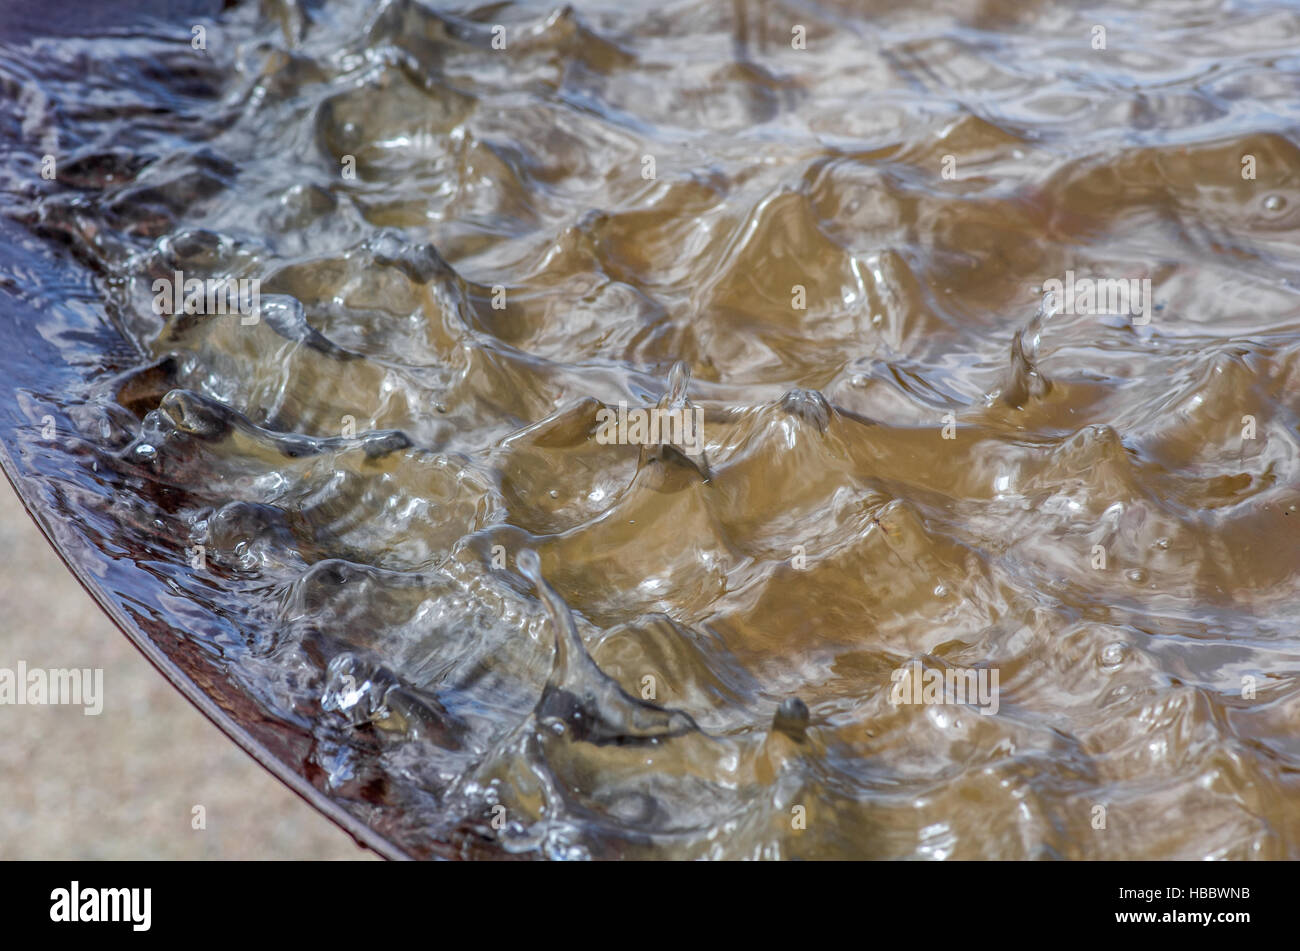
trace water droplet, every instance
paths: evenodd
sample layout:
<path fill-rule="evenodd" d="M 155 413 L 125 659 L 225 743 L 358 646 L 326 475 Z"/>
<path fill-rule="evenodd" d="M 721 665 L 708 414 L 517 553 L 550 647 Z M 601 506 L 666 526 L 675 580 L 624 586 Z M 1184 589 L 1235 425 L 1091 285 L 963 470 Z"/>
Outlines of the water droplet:
<path fill-rule="evenodd" d="M 772 728 L 796 739 L 802 739 L 810 720 L 810 712 L 806 704 L 799 697 L 789 697 L 781 703 L 774 715 Z"/>
<path fill-rule="evenodd" d="M 1276 194 L 1272 194 L 1267 197 L 1264 202 L 1264 206 L 1266 210 L 1275 212 L 1284 209 L 1286 205 L 1285 199 L 1281 196 Z"/>
<path fill-rule="evenodd" d="M 1142 584 L 1146 582 L 1148 575 L 1144 569 L 1138 568 L 1132 568 L 1125 572 L 1126 576 L 1128 580 L 1135 584 Z"/>
<path fill-rule="evenodd" d="M 1101 662 L 1104 667 L 1112 668 L 1117 667 L 1123 663 L 1126 653 L 1126 649 L 1123 643 L 1116 642 L 1106 645 L 1101 652 Z"/>

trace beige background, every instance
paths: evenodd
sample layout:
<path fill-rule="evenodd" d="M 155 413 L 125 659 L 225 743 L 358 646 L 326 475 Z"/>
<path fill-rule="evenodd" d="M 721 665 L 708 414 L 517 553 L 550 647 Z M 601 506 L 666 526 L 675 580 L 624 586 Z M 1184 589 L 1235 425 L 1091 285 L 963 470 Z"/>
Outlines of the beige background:
<path fill-rule="evenodd" d="M 81 707 L 0 705 L 0 859 L 363 859 L 375 857 L 289 791 L 212 725 L 154 670 L 98 608 L 56 556 L 23 509 L 6 480 L 0 477 L 0 665 L 14 670 L 21 659 L 31 668 L 103 667 L 106 702 L 100 716 L 85 716 Z M 205 805 L 207 829 L 191 829 L 192 807 Z"/>

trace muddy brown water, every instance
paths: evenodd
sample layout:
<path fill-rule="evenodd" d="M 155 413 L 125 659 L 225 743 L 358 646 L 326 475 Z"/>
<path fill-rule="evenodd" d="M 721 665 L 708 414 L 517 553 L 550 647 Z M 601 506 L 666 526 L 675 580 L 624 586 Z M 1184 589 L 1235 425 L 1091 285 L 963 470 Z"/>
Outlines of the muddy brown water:
<path fill-rule="evenodd" d="M 5 363 L 17 389 L 4 431 L 16 482 L 92 566 L 109 599 L 228 710 L 297 739 L 274 750 L 282 765 L 403 854 L 572 858 L 1300 858 L 1300 258 L 1296 255 L 1300 12 L 1279 3 L 1064 4 L 1047 2 L 542 4 L 268 3 L 173 7 L 130 27 L 68 22 L 0 45 L 8 263 L 3 291 L 17 313 Z M 185 292 L 245 281 L 229 315 Z"/>

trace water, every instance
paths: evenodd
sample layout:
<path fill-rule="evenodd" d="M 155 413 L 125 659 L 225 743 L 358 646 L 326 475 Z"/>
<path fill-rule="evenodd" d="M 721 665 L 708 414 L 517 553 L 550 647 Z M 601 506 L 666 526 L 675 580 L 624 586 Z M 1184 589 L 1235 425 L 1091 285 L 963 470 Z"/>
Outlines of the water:
<path fill-rule="evenodd" d="M 472 6 L 268 2 L 119 27 L 65 21 L 1 46 L 5 209 L 29 230 L 23 254 L 55 254 L 74 279 L 11 267 L 5 294 L 43 312 L 38 334 L 62 367 L 18 395 L 9 443 L 32 492 L 78 528 L 110 595 L 170 657 L 219 673 L 202 685 L 263 731 L 282 730 L 286 765 L 405 854 L 526 857 L 1300 858 L 1300 542 L 1300 305 L 1296 292 L 1298 11 L 1280 3 L 1158 2 L 1137 7 L 1040 2 L 670 3 L 640 12 L 621 2 Z M 156 284 L 183 277 L 260 281 L 259 317 L 156 313 Z M 690 427 L 639 442 L 599 422 L 657 409 Z M 989 687 L 959 703 L 923 703 L 926 670 Z M 48 411 L 74 434 L 53 444 L 36 430 Z M 56 156 L 56 180 L 39 177 L 42 155 Z"/>

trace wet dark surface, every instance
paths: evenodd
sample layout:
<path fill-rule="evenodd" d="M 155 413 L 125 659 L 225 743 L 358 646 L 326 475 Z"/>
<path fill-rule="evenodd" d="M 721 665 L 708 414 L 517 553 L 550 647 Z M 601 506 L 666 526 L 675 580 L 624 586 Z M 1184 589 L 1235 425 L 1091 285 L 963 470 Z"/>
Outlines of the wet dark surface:
<path fill-rule="evenodd" d="M 1300 855 L 1297 580 L 1300 569 L 1300 323 L 1296 295 L 1298 12 L 1276 4 L 1165 3 L 1131 8 L 1042 3 L 672 4 L 641 11 L 616 2 L 443 9 L 410 3 L 218 6 L 87 20 L 11 12 L 0 23 L 4 313 L 0 426 L 11 477 L 53 540 L 128 633 L 274 769 L 380 850 L 422 857 L 1282 858 Z M 257 316 L 157 313 L 154 281 L 184 277 L 261 281 Z M 996 704 L 892 703 L 893 675 L 911 666 L 998 674 Z M 607 443 L 597 421 L 619 402 L 702 418 L 700 442 Z M 1092 308 L 1051 281 L 1136 281 L 1125 308 Z"/>

